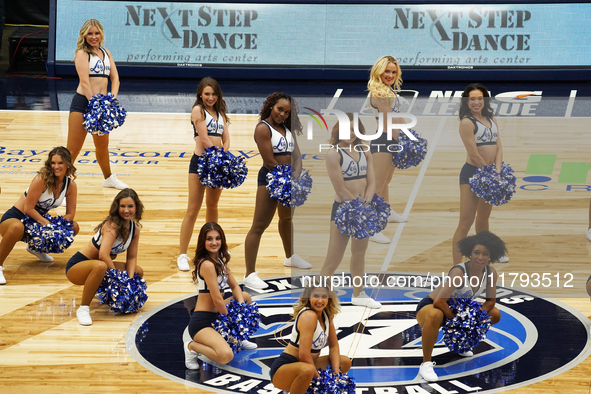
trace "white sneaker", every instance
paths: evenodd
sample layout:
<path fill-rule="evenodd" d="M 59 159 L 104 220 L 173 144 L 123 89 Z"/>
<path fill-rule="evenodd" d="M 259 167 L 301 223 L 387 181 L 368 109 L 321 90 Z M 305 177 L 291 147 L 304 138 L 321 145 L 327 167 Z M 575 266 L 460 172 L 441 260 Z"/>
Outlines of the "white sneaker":
<path fill-rule="evenodd" d="M 244 285 L 252 288 L 259 289 L 264 289 L 268 287 L 268 284 L 266 283 L 258 277 L 258 272 L 254 272 L 249 275 L 244 277 L 243 282 Z"/>
<path fill-rule="evenodd" d="M 79 324 L 85 326 L 92 325 L 92 320 L 90 316 L 89 306 L 81 306 L 77 309 L 76 313 L 77 319 L 78 317 Z"/>
<path fill-rule="evenodd" d="M 434 382 L 438 381 L 438 377 L 433 368 L 433 366 L 437 363 L 433 362 L 424 362 L 420 365 L 419 372 L 419 373 L 423 378 L 424 379 L 429 382 Z"/>
<path fill-rule="evenodd" d="M 4 267 L 2 266 L 0 266 L 0 285 L 3 285 L 7 283 L 2 271 L 4 270 Z"/>
<path fill-rule="evenodd" d="M 253 350 L 258 348 L 258 345 L 255 343 L 251 342 L 247 340 L 245 340 L 241 342 L 241 349 L 246 350 Z"/>
<path fill-rule="evenodd" d="M 468 352 L 461 353 L 457 353 L 459 356 L 464 357 L 471 357 L 475 354 L 471 351 L 466 351 Z"/>
<path fill-rule="evenodd" d="M 309 269 L 313 266 L 312 265 L 299 256 L 295 254 L 294 254 L 289 258 L 285 258 L 284 262 L 284 266 L 291 267 L 293 267 L 301 269 Z"/>
<path fill-rule="evenodd" d="M 27 244 L 26 250 L 31 254 L 37 257 L 40 261 L 45 263 L 49 263 L 54 261 L 54 258 L 49 255 L 45 253 L 37 252 L 30 249 L 28 245 Z"/>
<path fill-rule="evenodd" d="M 352 296 L 351 299 L 352 304 L 358 306 L 362 306 L 371 308 L 376 309 L 381 308 L 382 304 L 376 301 L 370 297 L 364 292 L 366 291 L 362 291 L 358 296 Z"/>
<path fill-rule="evenodd" d="M 102 185 L 103 187 L 119 189 L 120 190 L 127 188 L 128 188 L 128 185 L 121 181 L 117 179 L 115 175 L 113 174 L 108 178 L 103 180 Z"/>
<path fill-rule="evenodd" d="M 198 370 L 200 367 L 198 363 L 198 359 L 199 353 L 189 349 L 188 346 L 192 341 L 188 341 L 184 343 L 185 365 L 187 369 L 194 370 Z"/>
<path fill-rule="evenodd" d="M 391 242 L 391 240 L 380 232 L 378 233 L 377 233 L 372 236 L 370 236 L 369 240 L 372 242 L 383 244 L 387 244 Z"/>
<path fill-rule="evenodd" d="M 180 254 L 178 258 L 177 259 L 177 265 L 179 270 L 182 271 L 188 271 L 190 270 L 189 259 L 187 255 L 188 254 Z"/>
<path fill-rule="evenodd" d="M 498 260 L 497 263 L 505 263 L 509 262 L 509 258 L 506 256 L 505 255 L 501 256 Z"/>
<path fill-rule="evenodd" d="M 591 241 L 591 228 L 587 230 L 586 236 L 589 241 Z"/>
<path fill-rule="evenodd" d="M 388 218 L 388 222 L 391 223 L 403 223 L 407 221 L 404 217 L 397 213 L 393 210 L 391 208 L 390 212 L 390 216 Z"/>

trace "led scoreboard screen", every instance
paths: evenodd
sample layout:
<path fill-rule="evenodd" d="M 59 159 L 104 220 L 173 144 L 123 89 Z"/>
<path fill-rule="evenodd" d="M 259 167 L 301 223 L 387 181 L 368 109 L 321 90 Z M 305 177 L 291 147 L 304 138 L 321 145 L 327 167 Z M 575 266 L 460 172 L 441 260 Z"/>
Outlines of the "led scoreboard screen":
<path fill-rule="evenodd" d="M 62 65 L 71 68 L 80 27 L 88 18 L 96 18 L 104 25 L 106 39 L 105 46 L 111 51 L 118 66 L 193 68 L 286 69 L 313 70 L 317 69 L 346 70 L 366 70 L 380 57 L 387 54 L 397 57 L 402 69 L 447 70 L 575 68 L 584 70 L 591 66 L 591 3 L 517 4 L 346 4 L 217 3 L 86 0 L 52 0 L 52 25 L 51 62 L 59 72 Z"/>

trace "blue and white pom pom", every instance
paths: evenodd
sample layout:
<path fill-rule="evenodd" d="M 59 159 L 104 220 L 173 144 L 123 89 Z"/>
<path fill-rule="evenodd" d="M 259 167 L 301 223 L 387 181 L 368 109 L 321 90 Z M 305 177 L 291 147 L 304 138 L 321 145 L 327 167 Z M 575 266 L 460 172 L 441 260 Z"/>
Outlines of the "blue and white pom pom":
<path fill-rule="evenodd" d="M 450 308 L 456 315 L 452 320 L 447 320 L 443 328 L 443 338 L 444 342 L 451 351 L 460 354 L 465 353 L 473 349 L 482 340 L 486 338 L 486 335 L 492 323 L 490 315 L 482 309 L 482 305 L 466 295 L 448 299 L 448 304 Z"/>
<path fill-rule="evenodd" d="M 291 174 L 291 166 L 287 164 L 283 164 L 281 165 L 277 165 L 267 173 L 267 183 L 266 188 L 271 198 L 281 204 L 287 207 L 291 206 L 292 181 Z"/>
<path fill-rule="evenodd" d="M 84 119 L 83 124 L 86 130 L 92 134 L 101 136 L 109 133 L 115 128 L 119 127 L 124 123 L 126 116 L 126 112 L 124 108 L 120 106 L 118 100 L 114 97 L 112 93 L 108 93 L 106 96 L 100 93 L 93 96 L 89 101 L 87 111 L 83 115 Z"/>
<path fill-rule="evenodd" d="M 503 162 L 500 174 L 496 174 L 496 165 L 488 165 L 477 169 L 469 181 L 471 190 L 474 194 L 489 204 L 495 206 L 499 206 L 507 203 L 512 197 L 516 190 L 516 180 L 513 169 L 508 165 Z"/>
<path fill-rule="evenodd" d="M 72 244 L 74 237 L 73 223 L 61 216 L 51 217 L 49 214 L 41 215 L 51 222 L 47 225 L 41 225 L 29 216 L 25 214 L 21 220 L 25 228 L 25 238 L 30 250 L 42 253 L 62 253 Z"/>
<path fill-rule="evenodd" d="M 306 392 L 306 394 L 331 394 L 335 393 L 352 394 L 356 394 L 356 384 L 353 378 L 344 373 L 336 372 L 332 370 L 332 366 L 328 365 L 326 369 L 318 369 L 319 378 L 314 378 L 311 383 Z"/>
<path fill-rule="evenodd" d="M 358 198 L 356 199 L 342 202 L 337 209 L 335 217 L 335 224 L 342 234 L 358 239 L 365 239 L 378 232 L 377 229 L 377 212 L 370 205 Z"/>
<path fill-rule="evenodd" d="M 135 273 L 133 278 L 129 277 L 126 271 L 121 271 L 113 269 L 109 269 L 106 273 L 102 283 L 97 291 L 102 304 L 107 304 L 113 312 L 125 314 L 128 313 L 134 313 L 140 310 L 148 299 L 146 294 L 147 286 L 146 282 L 140 277 L 138 273 Z"/>
<path fill-rule="evenodd" d="M 398 153 L 393 153 L 392 161 L 392 165 L 399 169 L 405 169 L 419 165 L 426 157 L 428 141 L 420 136 L 416 131 L 409 129 L 409 131 L 417 138 L 417 142 L 412 140 L 403 132 L 400 132 L 398 139 L 398 143 L 401 149 Z"/>
<path fill-rule="evenodd" d="M 291 206 L 296 207 L 303 205 L 312 189 L 313 181 L 308 171 L 303 169 L 297 179 L 292 179 Z"/>
<path fill-rule="evenodd" d="M 374 194 L 371 204 L 372 208 L 376 211 L 376 221 L 375 228 L 376 232 L 373 234 L 380 232 L 385 229 L 388 223 L 388 219 L 391 213 L 390 205 L 384 198 Z"/>
<path fill-rule="evenodd" d="M 241 303 L 233 299 L 226 307 L 229 314 L 220 314 L 217 319 L 213 322 L 213 327 L 226 341 L 230 346 L 235 354 L 241 350 L 241 345 L 242 341 L 248 340 L 251 336 L 255 334 L 259 327 L 260 321 L 260 315 L 257 304 L 253 302 L 249 304 Z"/>
<path fill-rule="evenodd" d="M 197 171 L 200 181 L 204 186 L 212 188 L 224 188 L 228 189 L 237 187 L 241 185 L 247 177 L 248 170 L 243 156 L 235 157 L 227 152 L 222 148 L 214 146 L 205 149 L 204 153 L 199 158 L 197 165 Z"/>

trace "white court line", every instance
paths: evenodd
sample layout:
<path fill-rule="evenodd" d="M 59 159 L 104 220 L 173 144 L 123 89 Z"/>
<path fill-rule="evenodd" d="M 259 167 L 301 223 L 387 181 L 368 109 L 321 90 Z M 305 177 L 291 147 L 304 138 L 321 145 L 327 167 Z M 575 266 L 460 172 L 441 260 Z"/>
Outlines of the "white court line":
<path fill-rule="evenodd" d="M 421 169 L 417 178 L 403 214 L 403 218 L 407 218 L 411 210 L 428 166 L 436 147 L 443 128 L 447 119 L 448 118 L 443 118 L 440 122 L 434 137 L 432 141 L 429 141 L 428 150 L 427 154 L 422 164 Z M 385 273 L 389 266 L 396 248 L 405 224 L 406 223 L 399 223 L 395 234 L 385 258 L 380 272 Z"/>
<path fill-rule="evenodd" d="M 575 100 L 577 92 L 577 90 L 571 90 L 565 115 L 564 117 L 568 118 L 572 116 L 571 115 Z"/>
<path fill-rule="evenodd" d="M 333 109 L 336 104 L 336 103 L 340 97 L 340 96 L 343 91 L 343 89 L 337 89 L 331 101 L 326 109 L 326 110 L 330 110 Z"/>

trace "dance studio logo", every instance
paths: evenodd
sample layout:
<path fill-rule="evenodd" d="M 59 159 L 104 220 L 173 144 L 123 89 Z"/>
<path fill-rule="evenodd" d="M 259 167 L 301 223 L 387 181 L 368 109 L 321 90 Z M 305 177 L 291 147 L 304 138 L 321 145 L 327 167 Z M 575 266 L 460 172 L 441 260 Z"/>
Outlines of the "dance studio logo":
<path fill-rule="evenodd" d="M 455 6 L 451 9 L 431 9 L 422 7 L 414 9 L 410 7 L 400 8 L 394 8 L 395 16 L 394 29 L 410 29 L 414 32 L 428 29 L 431 36 L 436 43 L 442 47 L 454 51 L 529 51 L 531 36 L 524 31 L 528 22 L 532 17 L 532 12 L 525 9 L 501 9 L 495 6 L 488 8 L 484 6 L 472 7 Z"/>
<path fill-rule="evenodd" d="M 163 37 L 172 43 L 179 44 L 183 48 L 212 49 L 257 50 L 258 40 L 257 34 L 251 32 L 254 22 L 258 17 L 258 12 L 253 9 L 233 9 L 219 5 L 214 6 L 204 5 L 196 9 L 190 6 L 185 6 L 180 8 L 158 7 L 145 7 L 141 5 L 126 5 L 126 21 L 125 26 L 135 26 L 145 28 L 160 28 Z M 204 31 L 204 28 L 219 28 L 219 32 Z"/>
<path fill-rule="evenodd" d="M 497 304 L 502 316 L 501 321 L 490 329 L 485 340 L 474 349 L 474 357 L 464 358 L 450 352 L 439 338 L 432 353 L 439 382 L 427 383 L 417 374 L 422 360 L 421 330 L 416 321 L 415 312 L 418 302 L 429 293 L 430 279 L 424 274 L 423 281 L 411 285 L 417 274 L 389 273 L 381 276 L 382 287 L 373 287 L 373 294 L 382 304 L 381 309 L 369 309 L 351 305 L 352 289 L 342 289 L 337 292 L 341 305 L 341 312 L 336 315 L 334 322 L 341 352 L 352 358 L 352 367 L 348 374 L 355 379 L 358 393 L 372 394 L 385 393 L 441 393 L 493 393 L 503 387 L 508 390 L 534 383 L 568 370 L 589 356 L 588 319 L 580 313 L 558 303 L 515 288 L 497 287 Z M 300 279 L 284 276 L 264 279 L 269 287 L 261 291 L 246 288 L 257 302 L 261 316 L 260 328 L 252 339 L 259 347 L 255 350 L 238 352 L 228 365 L 217 365 L 200 356 L 200 371 L 185 370 L 181 337 L 163 343 L 162 338 L 170 338 L 171 330 L 180 334 L 188 323 L 187 310 L 190 296 L 150 310 L 133 324 L 127 337 L 127 347 L 139 363 L 161 375 L 208 392 L 262 394 L 282 394 L 269 380 L 270 365 L 283 352 L 293 328 L 292 307 L 302 292 Z M 403 288 L 390 287 L 385 283 L 401 283 Z M 548 343 L 549 337 L 554 345 L 568 342 L 569 346 L 555 346 Z M 141 332 L 147 321 L 149 332 Z"/>

